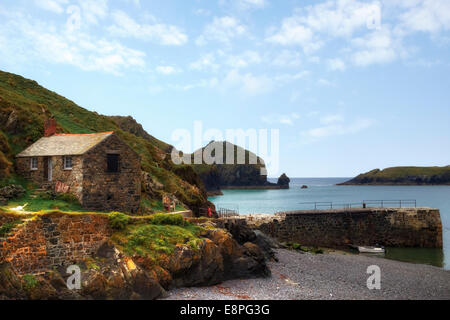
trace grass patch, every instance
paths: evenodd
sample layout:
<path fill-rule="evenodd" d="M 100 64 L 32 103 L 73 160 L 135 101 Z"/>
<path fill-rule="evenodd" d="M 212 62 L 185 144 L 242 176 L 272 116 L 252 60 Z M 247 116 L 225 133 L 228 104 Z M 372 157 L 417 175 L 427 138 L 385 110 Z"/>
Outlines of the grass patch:
<path fill-rule="evenodd" d="M 204 230 L 198 226 L 187 223 L 183 226 L 171 225 L 158 225 L 154 224 L 136 225 L 129 225 L 123 230 L 114 234 L 112 239 L 117 245 L 123 249 L 126 254 L 130 256 L 137 255 L 143 256 L 149 258 L 155 262 L 159 260 L 162 255 L 169 255 L 173 253 L 177 245 L 182 244 L 190 245 L 194 249 L 199 249 L 199 245 L 203 241 L 200 237 Z"/>
<path fill-rule="evenodd" d="M 130 219 L 128 215 L 118 212 L 114 212 L 109 215 L 109 222 L 111 227 L 116 230 L 122 230 L 126 228 L 126 227 L 129 223 Z"/>
<path fill-rule="evenodd" d="M 155 200 L 149 199 L 142 197 L 141 202 L 141 210 L 144 212 L 158 212 L 162 213 L 166 212 L 166 210 L 161 200 Z M 176 211 L 185 211 L 186 209 L 184 206 L 177 204 L 175 210 Z"/>
<path fill-rule="evenodd" d="M 39 195 L 35 198 L 31 197 L 33 191 L 28 190 L 23 198 L 11 200 L 7 206 L 2 207 L 6 210 L 20 206 L 24 206 L 26 203 L 25 211 L 35 212 L 39 211 L 52 210 L 71 211 L 82 212 L 86 211 L 74 196 L 70 194 L 60 194 L 52 195 L 46 192 Z"/>
<path fill-rule="evenodd" d="M 22 223 L 22 220 L 18 220 L 8 223 L 6 223 L 0 226 L 0 237 L 4 237 L 11 232 L 11 230 L 15 228 L 18 225 Z"/>
<path fill-rule="evenodd" d="M 31 274 L 27 274 L 23 276 L 24 288 L 26 290 L 30 290 L 36 287 L 39 283 L 39 282 L 35 277 L 35 276 Z"/>

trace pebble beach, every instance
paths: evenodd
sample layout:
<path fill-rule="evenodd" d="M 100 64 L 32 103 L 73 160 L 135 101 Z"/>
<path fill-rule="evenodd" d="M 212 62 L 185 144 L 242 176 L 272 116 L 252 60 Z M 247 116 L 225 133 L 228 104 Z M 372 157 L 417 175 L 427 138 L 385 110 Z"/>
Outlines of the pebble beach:
<path fill-rule="evenodd" d="M 279 261 L 268 263 L 272 273 L 271 278 L 228 281 L 212 287 L 192 288 L 181 288 L 168 291 L 167 296 L 163 299 L 172 300 L 421 300 L 425 299 L 440 300 L 450 300 L 450 272 L 433 266 L 407 263 L 362 255 L 348 254 L 340 252 L 330 252 L 323 254 L 302 253 L 278 248 L 276 255 Z M 367 267 L 377 265 L 381 271 L 381 290 L 369 290 L 367 286 Z"/>

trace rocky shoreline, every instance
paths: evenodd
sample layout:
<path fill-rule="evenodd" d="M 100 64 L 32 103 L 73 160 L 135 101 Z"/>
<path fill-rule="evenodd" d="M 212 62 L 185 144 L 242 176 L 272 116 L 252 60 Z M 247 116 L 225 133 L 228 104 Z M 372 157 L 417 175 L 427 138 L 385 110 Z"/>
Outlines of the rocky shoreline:
<path fill-rule="evenodd" d="M 205 299 L 212 300 L 345 300 L 419 300 L 423 299 L 434 300 L 450 300 L 450 272 L 433 266 L 414 264 L 361 255 L 345 254 L 341 252 L 331 252 L 319 255 L 281 249 L 275 249 L 279 262 L 270 262 L 269 266 L 272 272 L 272 277 L 246 280 L 232 280 L 212 287 L 194 288 L 182 288 L 169 291 L 166 300 L 200 300 Z M 372 265 L 378 265 L 381 270 L 381 290 L 368 290 L 367 285 L 367 268 Z"/>

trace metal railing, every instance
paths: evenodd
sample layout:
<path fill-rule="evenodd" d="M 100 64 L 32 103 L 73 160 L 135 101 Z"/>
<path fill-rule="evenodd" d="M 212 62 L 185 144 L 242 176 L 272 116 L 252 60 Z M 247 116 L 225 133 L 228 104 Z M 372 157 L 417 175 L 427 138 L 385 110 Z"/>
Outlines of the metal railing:
<path fill-rule="evenodd" d="M 236 217 L 240 216 L 239 209 L 239 205 L 237 204 L 232 203 L 226 204 L 228 203 L 217 204 L 216 211 L 217 213 L 219 218 L 229 218 Z"/>
<path fill-rule="evenodd" d="M 216 210 L 217 213 L 219 218 L 226 218 L 239 217 L 240 215 L 238 211 L 229 209 L 224 208 L 218 208 L 220 209 Z"/>
<path fill-rule="evenodd" d="M 412 207 L 417 208 L 417 200 L 363 200 L 362 202 L 354 203 L 345 203 L 321 202 L 310 202 L 298 203 L 301 205 L 308 205 L 314 208 L 314 210 L 341 209 L 361 208 L 401 208 Z"/>

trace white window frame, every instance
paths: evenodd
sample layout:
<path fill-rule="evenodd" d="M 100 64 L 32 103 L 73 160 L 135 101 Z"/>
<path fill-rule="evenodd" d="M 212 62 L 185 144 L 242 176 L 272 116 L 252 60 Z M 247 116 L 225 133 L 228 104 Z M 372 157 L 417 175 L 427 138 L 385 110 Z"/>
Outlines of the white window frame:
<path fill-rule="evenodd" d="M 63 158 L 63 162 L 64 170 L 72 170 L 73 168 L 73 157 L 71 156 L 64 156 Z M 66 165 L 68 164 L 67 163 L 70 158 L 70 167 Z"/>
<path fill-rule="evenodd" d="M 37 157 L 34 157 L 30 158 L 30 170 L 33 171 L 37 171 L 38 169 L 38 159 Z"/>

